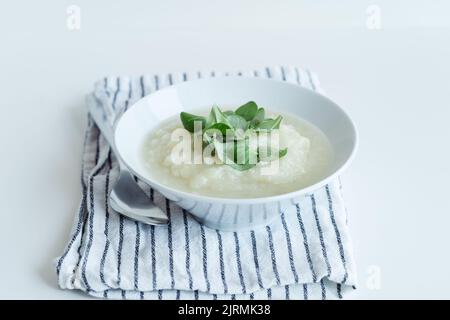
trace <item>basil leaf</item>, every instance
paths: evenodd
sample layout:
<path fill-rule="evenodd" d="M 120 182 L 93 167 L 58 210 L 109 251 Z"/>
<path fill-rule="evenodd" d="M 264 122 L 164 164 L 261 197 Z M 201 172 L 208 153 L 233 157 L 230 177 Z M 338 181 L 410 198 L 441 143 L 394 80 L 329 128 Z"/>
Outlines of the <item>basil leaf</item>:
<path fill-rule="evenodd" d="M 231 128 L 225 124 L 221 123 L 216 123 L 205 130 L 203 134 L 203 140 L 207 142 L 208 143 L 210 143 L 215 139 L 222 141 L 224 140 L 227 134 L 227 130 L 230 130 Z M 219 136 L 219 140 L 217 136 Z"/>
<path fill-rule="evenodd" d="M 262 122 L 264 120 L 265 116 L 265 112 L 264 108 L 259 108 L 253 120 L 260 122 Z"/>
<path fill-rule="evenodd" d="M 181 112 L 180 114 L 180 118 L 184 128 L 190 132 L 194 133 L 195 127 L 195 122 L 197 121 L 201 122 L 201 129 L 205 128 L 206 124 L 206 120 L 204 117 L 195 115 L 185 112 Z"/>
<path fill-rule="evenodd" d="M 250 101 L 245 104 L 239 107 L 235 112 L 238 115 L 244 118 L 245 120 L 250 121 L 254 118 L 257 112 L 258 108 L 257 104 L 253 101 Z"/>
<path fill-rule="evenodd" d="M 232 137 L 226 137 L 226 132 L 223 133 L 224 138 L 239 138 L 243 135 L 239 134 L 239 130 L 243 132 L 247 129 L 247 121 L 242 117 L 230 112 L 226 113 L 221 111 L 217 106 L 213 106 L 212 112 L 217 125 L 220 123 L 225 125 L 234 132 Z"/>
<path fill-rule="evenodd" d="M 234 169 L 240 171 L 245 171 L 250 169 L 257 165 L 255 164 L 241 164 L 231 163 L 227 163 L 227 165 L 228 165 Z"/>
<path fill-rule="evenodd" d="M 233 128 L 237 130 L 240 129 L 244 131 L 246 130 L 248 125 L 246 120 L 242 117 L 238 115 L 234 114 L 230 115 L 227 115 L 227 119 Z"/>
<path fill-rule="evenodd" d="M 264 120 L 265 116 L 265 112 L 264 108 L 259 108 L 254 117 L 250 122 L 249 127 L 254 128 L 257 126 Z"/>
<path fill-rule="evenodd" d="M 232 126 L 228 121 L 227 116 L 221 111 L 217 105 L 214 105 L 212 109 L 212 113 L 215 121 L 217 123 L 223 123 L 229 126 L 229 127 L 233 127 Z"/>
<path fill-rule="evenodd" d="M 253 160 L 254 163 L 250 163 L 249 160 L 253 158 L 251 158 L 250 150 L 243 140 L 241 141 L 231 141 L 225 143 L 215 140 L 213 141 L 216 152 L 216 154 L 223 163 L 235 169 L 240 171 L 244 171 L 250 169 L 256 165 L 257 158 L 255 153 Z M 243 153 L 245 162 L 241 163 L 238 163 L 238 155 L 243 155 L 237 152 Z"/>
<path fill-rule="evenodd" d="M 285 149 L 281 149 L 279 152 L 279 158 L 280 158 L 284 157 L 287 153 L 287 148 L 283 148 Z"/>
<path fill-rule="evenodd" d="M 287 148 L 280 150 L 262 146 L 258 146 L 257 137 L 259 131 L 269 131 L 279 128 L 282 118 L 280 115 L 274 119 L 265 119 L 265 112 L 264 108 L 258 108 L 255 102 L 250 101 L 239 107 L 235 112 L 229 111 L 222 112 L 217 105 L 213 106 L 208 117 L 204 117 L 191 114 L 184 112 L 179 113 L 181 120 L 185 129 L 193 133 L 197 128 L 195 128 L 196 120 L 200 122 L 202 134 L 203 148 L 209 147 L 213 147 L 212 151 L 224 164 L 228 165 L 237 170 L 242 171 L 247 170 L 253 167 L 260 161 L 270 161 L 284 157 L 287 153 Z"/>
<path fill-rule="evenodd" d="M 206 120 L 206 122 L 205 127 L 208 128 L 215 124 L 216 124 L 215 116 L 213 110 L 211 110 Z"/>
<path fill-rule="evenodd" d="M 266 119 L 264 120 L 256 126 L 256 129 L 259 130 L 267 130 L 269 131 L 273 129 L 279 129 L 282 118 L 283 117 L 279 116 L 274 119 Z"/>
<path fill-rule="evenodd" d="M 234 150 L 233 159 L 236 164 L 256 164 L 257 162 L 257 154 L 258 148 L 256 143 L 252 144 L 250 143 L 250 139 L 248 136 L 244 138 L 246 139 L 235 141 L 234 144 Z"/>

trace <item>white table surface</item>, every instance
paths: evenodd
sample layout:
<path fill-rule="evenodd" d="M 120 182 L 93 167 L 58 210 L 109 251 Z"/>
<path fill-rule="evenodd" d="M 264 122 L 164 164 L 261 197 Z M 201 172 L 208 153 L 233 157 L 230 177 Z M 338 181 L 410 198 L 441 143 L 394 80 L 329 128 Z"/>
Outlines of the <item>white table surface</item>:
<path fill-rule="evenodd" d="M 325 7 L 325 1 L 300 3 L 292 1 L 247 1 L 238 8 L 238 1 L 178 1 L 95 1 L 15 1 L 3 5 L 0 14 L 0 86 L 2 90 L 0 128 L 1 157 L 0 202 L 0 298 L 54 299 L 73 299 L 86 298 L 85 294 L 59 290 L 51 261 L 64 249 L 78 203 L 80 192 L 79 180 L 82 139 L 85 126 L 84 94 L 90 91 L 95 80 L 109 74 L 138 74 L 144 71 L 167 71 L 220 69 L 225 70 L 282 64 L 306 66 L 319 74 L 323 86 L 330 97 L 347 109 L 359 127 L 361 142 L 357 157 L 343 179 L 360 285 L 348 298 L 362 299 L 421 298 L 450 298 L 450 260 L 449 245 L 450 202 L 448 197 L 450 173 L 449 125 L 450 117 L 450 31 L 447 18 L 450 8 L 439 0 L 426 8 L 425 1 L 397 1 L 395 5 L 383 0 L 377 2 L 381 10 L 381 30 L 370 30 L 365 26 L 367 1 L 345 1 L 346 5 Z M 81 9 L 81 30 L 69 31 L 66 26 L 66 7 L 76 3 Z M 375 289 L 371 281 L 378 273 L 380 282 Z"/>

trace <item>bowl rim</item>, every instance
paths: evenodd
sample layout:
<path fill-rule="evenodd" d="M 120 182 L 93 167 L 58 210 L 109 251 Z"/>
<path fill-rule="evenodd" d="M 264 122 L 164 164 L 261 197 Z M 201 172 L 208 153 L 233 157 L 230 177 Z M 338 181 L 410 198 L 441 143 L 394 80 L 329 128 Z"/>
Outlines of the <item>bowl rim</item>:
<path fill-rule="evenodd" d="M 116 155 L 131 173 L 144 182 L 157 190 L 163 190 L 178 198 L 187 198 L 198 201 L 210 203 L 245 204 L 255 204 L 273 202 L 288 199 L 294 199 L 301 196 L 310 194 L 329 183 L 347 169 L 352 162 L 359 146 L 359 134 L 356 125 L 345 109 L 326 96 L 312 89 L 288 82 L 276 79 L 260 78 L 245 76 L 217 76 L 219 77 L 204 78 L 186 81 L 169 86 L 150 93 L 136 101 L 124 112 L 117 118 L 114 124 L 113 131 L 114 145 L 116 140 L 117 128 L 126 113 L 130 111 L 132 107 L 143 100 L 168 90 L 173 90 L 177 87 L 185 86 L 197 82 L 213 81 L 222 79 L 239 80 L 245 79 L 260 82 L 275 82 L 301 90 L 305 90 L 312 94 L 324 99 L 338 109 L 346 118 L 349 124 L 354 137 L 354 142 L 350 154 L 341 166 L 331 174 L 311 185 L 290 192 L 269 196 L 250 198 L 235 198 L 210 196 L 193 193 L 177 189 L 158 182 L 154 179 L 149 179 L 141 175 L 132 168 L 124 159 L 120 153 L 120 151 L 115 145 Z M 172 201 L 181 201 L 182 199 Z"/>

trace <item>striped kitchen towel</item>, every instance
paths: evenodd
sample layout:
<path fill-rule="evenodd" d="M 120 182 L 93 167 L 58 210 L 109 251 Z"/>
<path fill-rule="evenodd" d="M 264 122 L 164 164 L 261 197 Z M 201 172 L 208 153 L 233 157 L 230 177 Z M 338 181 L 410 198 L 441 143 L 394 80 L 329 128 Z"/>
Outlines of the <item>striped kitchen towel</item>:
<path fill-rule="evenodd" d="M 345 289 L 354 288 L 356 279 L 345 209 L 338 180 L 303 198 L 299 204 L 284 211 L 277 220 L 268 226 L 251 231 L 235 232 L 223 232 L 210 229 L 200 224 L 178 206 L 144 184 L 140 184 L 156 204 L 170 215 L 169 226 L 157 227 L 144 225 L 119 215 L 108 206 L 107 197 L 118 175 L 118 167 L 115 156 L 91 119 L 86 134 L 82 170 L 82 199 L 69 242 L 63 254 L 55 261 L 60 288 L 82 290 L 95 297 L 134 299 L 318 299 L 341 298 Z M 234 75 L 271 78 L 294 83 L 317 91 L 321 90 L 316 75 L 302 69 L 291 67 L 276 67 L 235 73 L 204 72 L 172 74 L 147 74 L 140 77 L 109 77 L 97 83 L 94 92 L 105 108 L 116 114 L 133 105 L 136 100 L 163 87 L 182 81 L 203 77 Z"/>

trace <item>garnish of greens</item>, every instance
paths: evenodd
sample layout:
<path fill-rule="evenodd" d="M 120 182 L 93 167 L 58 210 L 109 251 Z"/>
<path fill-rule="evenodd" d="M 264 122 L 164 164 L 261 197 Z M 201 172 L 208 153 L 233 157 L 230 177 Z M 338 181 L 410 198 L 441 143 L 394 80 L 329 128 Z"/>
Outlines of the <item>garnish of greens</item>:
<path fill-rule="evenodd" d="M 265 118 L 265 109 L 257 106 L 256 102 L 250 101 L 235 110 L 222 112 L 217 105 L 214 105 L 208 117 L 199 116 L 184 112 L 180 112 L 180 119 L 185 129 L 194 134 L 202 134 L 203 148 L 210 147 L 213 151 L 224 164 L 228 165 L 237 170 L 244 171 L 253 168 L 259 161 L 271 161 L 282 157 L 287 154 L 287 148 L 279 150 L 273 150 L 267 146 L 264 151 L 256 142 L 254 138 L 263 133 L 269 134 L 274 129 L 279 129 L 282 117 L 278 115 L 275 119 L 269 118 Z"/>

